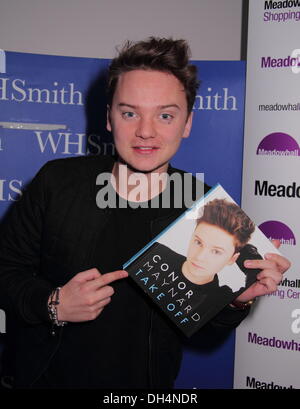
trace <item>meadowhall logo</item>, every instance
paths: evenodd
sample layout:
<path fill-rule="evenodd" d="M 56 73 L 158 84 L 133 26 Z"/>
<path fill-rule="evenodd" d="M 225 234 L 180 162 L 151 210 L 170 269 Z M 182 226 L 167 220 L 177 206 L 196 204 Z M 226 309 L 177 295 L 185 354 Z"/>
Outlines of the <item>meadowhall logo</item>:
<path fill-rule="evenodd" d="M 300 156 L 300 149 L 298 144 L 293 137 L 285 133 L 280 132 L 276 132 L 267 135 L 263 139 L 259 144 L 256 153 L 258 155 L 281 156 Z"/>
<path fill-rule="evenodd" d="M 261 68 L 281 68 L 292 67 L 294 72 L 294 69 L 298 69 L 300 66 L 300 55 L 295 52 L 293 52 L 292 56 L 289 55 L 283 58 L 274 58 L 270 56 L 265 57 L 261 57 Z"/>
<path fill-rule="evenodd" d="M 279 385 L 277 384 L 273 381 L 269 381 L 259 380 L 254 377 L 247 376 L 246 379 L 246 385 L 248 388 L 259 389 L 293 389 L 293 387 L 292 385 L 286 386 Z"/>
<path fill-rule="evenodd" d="M 294 234 L 291 229 L 287 225 L 282 222 L 273 220 L 271 220 L 262 223 L 258 226 L 263 233 L 271 240 L 278 239 L 282 245 L 288 245 L 295 246 L 296 244 L 296 239 Z"/>
<path fill-rule="evenodd" d="M 299 21 L 300 19 L 300 11 L 295 11 L 287 10 L 289 11 L 281 12 L 270 12 L 268 11 L 264 12 L 263 17 L 263 21 L 266 22 L 277 22 L 279 23 L 289 21 Z"/>
<path fill-rule="evenodd" d="M 272 337 L 265 337 L 261 336 L 256 333 L 253 333 L 249 332 L 248 335 L 248 343 L 253 343 L 262 346 L 273 347 L 271 348 L 281 349 L 289 351 L 300 351 L 300 343 L 297 342 L 292 339 L 293 340 L 281 339 L 280 339 L 274 336 Z"/>
<path fill-rule="evenodd" d="M 296 21 L 300 21 L 300 10 L 291 10 L 294 8 L 300 8 L 300 0 L 293 0 L 275 1 L 269 0 L 264 2 L 264 8 L 263 21 L 268 22 L 284 22 L 293 20 Z M 271 11 L 265 11 L 267 10 L 273 10 Z"/>
<path fill-rule="evenodd" d="M 286 0 L 280 1 L 266 0 L 264 3 L 264 9 L 278 9 L 287 8 L 300 7 L 300 0 Z"/>
<path fill-rule="evenodd" d="M 277 111 L 275 112 L 282 111 L 300 111 L 300 102 L 294 103 L 289 102 L 285 104 L 282 104 L 277 102 L 273 104 L 259 104 L 258 106 L 258 110 L 261 111 L 270 111 L 268 112 Z"/>
<path fill-rule="evenodd" d="M 270 183 L 268 180 L 255 180 L 255 187 L 254 192 L 255 196 L 266 196 L 282 198 L 300 198 L 300 186 L 295 182 L 290 183 L 289 185 L 283 184 L 278 184 L 278 185 Z"/>

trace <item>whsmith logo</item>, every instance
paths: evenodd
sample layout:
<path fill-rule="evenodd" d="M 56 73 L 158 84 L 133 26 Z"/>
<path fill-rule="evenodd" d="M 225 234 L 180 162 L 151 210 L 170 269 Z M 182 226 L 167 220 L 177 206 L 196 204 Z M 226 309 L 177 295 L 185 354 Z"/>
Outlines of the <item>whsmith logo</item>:
<path fill-rule="evenodd" d="M 64 86 L 62 86 L 57 82 L 53 82 L 53 86 L 50 88 L 33 88 L 27 86 L 26 80 L 17 78 L 12 80 L 9 78 L 0 78 L 0 101 L 14 101 L 18 103 L 26 102 L 37 103 L 55 104 L 72 105 L 83 105 L 83 93 L 75 89 L 75 84 L 71 82 Z"/>
<path fill-rule="evenodd" d="M 274 68 L 291 67 L 293 68 L 300 67 L 300 58 L 299 54 L 294 56 L 288 56 L 284 58 L 272 58 L 271 56 L 263 57 L 261 59 L 261 68 Z"/>
<path fill-rule="evenodd" d="M 198 110 L 205 110 L 228 111 L 238 111 L 237 104 L 237 98 L 232 95 L 231 96 L 228 88 L 223 88 L 221 92 L 216 91 L 212 88 L 208 86 L 206 95 L 196 95 L 195 102 L 193 109 Z"/>
<path fill-rule="evenodd" d="M 285 224 L 283 222 L 271 220 L 269 221 L 264 222 L 258 226 L 263 233 L 271 240 L 275 240 L 273 239 L 279 240 L 282 245 L 290 245 L 295 246 L 296 244 L 296 239 L 294 234 L 290 228 Z"/>
<path fill-rule="evenodd" d="M 23 181 L 21 180 L 14 179 L 8 180 L 4 179 L 0 179 L 0 202 L 3 201 L 15 201 L 19 200 L 22 194 Z"/>
<path fill-rule="evenodd" d="M 262 181 L 258 180 L 255 180 L 255 195 L 258 196 L 264 196 L 290 198 L 300 198 L 300 186 L 295 183 L 297 182 L 293 182 L 292 184 L 285 186 L 287 185 L 279 184 L 280 185 L 271 184 L 266 180 Z"/>
<path fill-rule="evenodd" d="M 54 154 L 60 153 L 66 155 L 82 155 L 86 154 L 99 155 L 115 155 L 115 147 L 112 141 L 107 140 L 99 135 L 93 134 L 87 135 L 83 133 L 57 132 L 50 132 L 34 131 L 41 153 Z"/>
<path fill-rule="evenodd" d="M 1 49 L 0 50 L 0 73 L 6 73 L 6 58 L 5 51 Z"/>
<path fill-rule="evenodd" d="M 265 10 L 274 9 L 291 8 L 296 7 L 300 7 L 300 0 L 292 0 L 278 1 L 274 1 L 270 0 L 264 2 L 264 8 Z"/>
<path fill-rule="evenodd" d="M 280 156 L 300 156 L 300 149 L 298 143 L 289 135 L 285 133 L 280 132 L 277 132 L 266 135 L 260 143 L 255 154 L 259 155 Z"/>

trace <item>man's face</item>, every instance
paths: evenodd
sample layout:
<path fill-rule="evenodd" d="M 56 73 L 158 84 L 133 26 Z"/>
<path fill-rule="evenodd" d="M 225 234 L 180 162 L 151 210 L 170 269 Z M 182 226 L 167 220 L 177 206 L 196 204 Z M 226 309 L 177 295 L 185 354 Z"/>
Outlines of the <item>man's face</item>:
<path fill-rule="evenodd" d="M 108 110 L 107 129 L 113 133 L 115 145 L 120 159 L 136 171 L 147 172 L 165 172 L 169 161 L 176 152 L 182 139 L 188 137 L 192 122 L 192 115 L 188 116 L 186 96 L 183 86 L 174 75 L 158 71 L 134 70 L 123 74 L 119 77 L 111 108 Z"/>
<path fill-rule="evenodd" d="M 235 253 L 234 237 L 224 230 L 214 225 L 209 224 L 205 222 L 200 222 L 197 226 L 191 238 L 188 250 L 186 264 L 187 270 L 192 277 L 196 279 L 199 278 L 217 274 L 219 272 L 227 265 L 233 264 L 240 253 Z"/>

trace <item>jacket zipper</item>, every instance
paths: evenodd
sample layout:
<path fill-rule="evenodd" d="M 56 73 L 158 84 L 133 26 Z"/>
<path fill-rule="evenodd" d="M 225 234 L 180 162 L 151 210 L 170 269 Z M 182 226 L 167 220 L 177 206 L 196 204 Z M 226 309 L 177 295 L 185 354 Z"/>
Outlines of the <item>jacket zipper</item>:
<path fill-rule="evenodd" d="M 53 333 L 51 331 L 51 336 L 58 336 L 58 339 L 54 349 L 51 354 L 43 368 L 40 372 L 33 380 L 30 384 L 30 386 L 33 386 L 39 379 L 44 373 L 47 369 L 52 359 L 56 353 L 61 343 L 62 335 L 63 331 L 63 327 L 59 327 L 58 330 Z"/>
<path fill-rule="evenodd" d="M 149 328 L 148 345 L 148 368 L 149 374 L 148 372 L 149 380 L 149 388 L 153 388 L 152 366 L 152 333 L 153 315 L 153 310 L 151 310 L 150 315 L 150 324 Z"/>

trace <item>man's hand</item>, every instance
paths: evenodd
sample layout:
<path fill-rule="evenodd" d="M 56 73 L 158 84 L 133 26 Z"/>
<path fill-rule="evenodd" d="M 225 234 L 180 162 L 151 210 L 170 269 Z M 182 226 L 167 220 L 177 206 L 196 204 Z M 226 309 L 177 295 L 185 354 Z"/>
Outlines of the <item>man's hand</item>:
<path fill-rule="evenodd" d="M 261 269 L 262 271 L 256 275 L 257 281 L 253 284 L 244 292 L 240 296 L 236 298 L 236 301 L 244 303 L 253 299 L 256 297 L 272 293 L 277 290 L 277 285 L 282 281 L 283 275 L 290 266 L 289 260 L 282 256 L 274 253 L 269 253 L 265 255 L 265 260 L 245 260 L 245 267 L 250 268 Z M 273 244 L 278 248 L 280 246 L 280 242 L 277 240 L 272 240 Z"/>
<path fill-rule="evenodd" d="M 101 275 L 99 271 L 95 268 L 78 273 L 70 281 L 61 288 L 60 293 L 60 303 L 57 307 L 58 316 L 58 320 L 72 322 L 80 322 L 93 320 L 98 317 L 105 307 L 111 300 L 114 290 L 109 284 L 117 280 L 128 277 L 128 273 L 125 271 L 116 271 Z"/>

